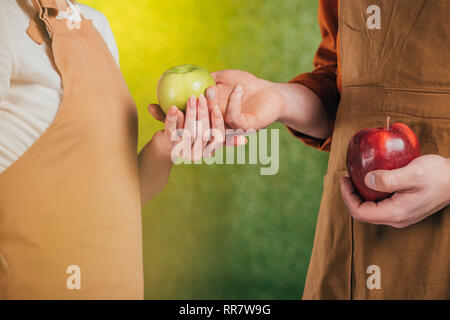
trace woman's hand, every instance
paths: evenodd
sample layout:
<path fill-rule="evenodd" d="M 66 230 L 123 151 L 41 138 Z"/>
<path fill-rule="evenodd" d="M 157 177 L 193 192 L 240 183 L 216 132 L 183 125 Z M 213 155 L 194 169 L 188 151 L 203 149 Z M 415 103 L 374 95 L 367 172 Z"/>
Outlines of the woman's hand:
<path fill-rule="evenodd" d="M 187 159 L 193 162 L 197 162 L 203 158 L 212 156 L 217 148 L 223 145 L 225 137 L 225 129 L 223 117 L 220 110 L 217 106 L 209 112 L 207 102 L 203 94 L 198 99 L 194 96 L 188 99 L 185 116 L 176 106 L 171 107 L 165 119 L 165 129 L 157 133 L 154 138 L 159 147 L 160 152 L 170 158 L 174 162 L 180 158 Z M 151 105 L 149 109 L 155 108 Z"/>
<path fill-rule="evenodd" d="M 173 163 L 179 158 L 183 158 L 195 163 L 205 157 L 212 156 L 217 148 L 222 147 L 225 136 L 225 127 L 222 113 L 218 106 L 213 107 L 210 113 L 204 96 L 200 96 L 198 101 L 194 95 L 188 101 L 187 106 L 186 115 L 174 106 L 169 111 L 167 116 L 161 113 L 164 118 L 165 124 L 164 130 L 158 131 L 147 145 L 143 148 L 138 157 L 141 195 L 142 205 L 158 194 L 164 187 L 168 180 Z M 155 111 L 154 108 L 160 106 L 152 105 L 148 109 Z M 244 141 L 246 137 L 241 137 Z"/>
<path fill-rule="evenodd" d="M 206 101 L 209 112 L 211 116 L 212 121 L 215 114 L 217 116 L 214 118 L 218 120 L 219 116 L 217 112 L 221 112 L 220 118 L 223 118 L 223 113 L 220 108 L 219 98 L 216 87 L 211 87 L 207 89 L 210 94 Z M 232 135 L 226 136 L 224 130 L 224 139 L 223 144 L 230 147 L 235 146 L 241 146 L 246 144 L 247 140 L 244 136 Z M 161 122 L 165 122 L 167 127 L 167 117 L 164 113 L 159 105 L 155 104 L 151 104 L 148 108 L 150 114 L 157 120 Z M 184 115 L 179 109 L 177 112 L 178 117 L 182 118 L 182 123 L 184 120 Z M 201 99 L 204 105 L 204 97 L 202 94 Z M 214 92 L 214 96 L 212 97 L 210 92 Z M 230 127 L 225 125 L 225 128 L 230 128 Z M 162 133 L 157 133 L 158 135 L 162 135 Z M 216 138 L 215 144 L 218 143 Z M 215 145 L 215 149 L 219 146 Z M 174 127 L 171 124 L 170 127 Z"/>
<path fill-rule="evenodd" d="M 394 193 L 392 197 L 377 203 L 373 202 L 364 202 L 356 192 L 349 178 L 343 178 L 341 182 L 341 192 L 345 203 L 354 219 L 366 223 L 387 225 L 397 228 L 404 228 L 421 221 L 436 212 L 450 204 L 450 160 L 437 155 L 426 155 L 416 159 L 404 168 L 389 171 L 381 170 L 371 172 L 366 175 L 365 182 L 367 186 L 377 191 Z"/>

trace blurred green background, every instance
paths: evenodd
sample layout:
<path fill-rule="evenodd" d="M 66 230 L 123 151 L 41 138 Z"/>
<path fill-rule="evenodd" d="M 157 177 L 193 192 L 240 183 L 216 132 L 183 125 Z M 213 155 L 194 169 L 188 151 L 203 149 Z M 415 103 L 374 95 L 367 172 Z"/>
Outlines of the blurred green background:
<path fill-rule="evenodd" d="M 301 298 L 312 246 L 314 231 L 328 155 L 309 148 L 293 137 L 280 124 L 272 127 L 280 129 L 280 170 L 276 176 L 260 176 L 260 166 L 248 165 L 176 166 L 165 190 L 144 207 L 143 214 L 145 279 L 145 298 L 150 299 L 297 299 Z M 146 110 L 148 103 L 156 101 L 155 88 L 160 75 L 170 67 L 181 64 L 197 64 L 211 71 L 231 68 L 244 70 L 273 81 L 287 81 L 299 73 L 311 70 L 314 53 L 320 42 L 320 34 L 317 23 L 317 0 L 212 0 L 174 0 L 170 1 L 138 0 L 129 1 L 86 0 L 80 1 L 106 14 L 116 38 L 120 52 L 121 68 L 138 107 L 140 118 L 140 149 L 162 125 L 151 119 Z"/>

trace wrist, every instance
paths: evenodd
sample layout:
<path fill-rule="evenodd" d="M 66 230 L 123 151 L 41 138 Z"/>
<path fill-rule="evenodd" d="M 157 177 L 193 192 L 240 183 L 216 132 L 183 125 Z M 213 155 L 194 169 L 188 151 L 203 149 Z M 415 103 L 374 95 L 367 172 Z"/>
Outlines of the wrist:
<path fill-rule="evenodd" d="M 171 163 L 172 165 L 171 153 L 172 149 L 170 144 L 167 143 L 165 136 L 163 131 L 157 131 L 152 138 L 144 148 L 141 153 L 143 155 L 147 154 L 152 157 L 164 162 Z"/>
<path fill-rule="evenodd" d="M 318 109 L 322 105 L 320 98 L 317 97 L 316 94 L 306 87 L 300 84 L 296 83 L 279 83 L 271 82 L 269 85 L 276 90 L 279 94 L 281 98 L 282 102 L 279 107 L 279 117 L 278 121 L 284 124 L 288 125 L 293 122 L 297 121 L 303 110 L 307 106 L 315 105 L 312 109 Z"/>
<path fill-rule="evenodd" d="M 271 86 L 276 89 L 282 98 L 282 102 L 280 105 L 280 113 L 278 121 L 295 130 L 316 138 L 324 139 L 328 138 L 331 133 L 327 114 L 323 105 L 322 101 L 317 94 L 307 87 L 298 83 L 271 83 Z"/>
<path fill-rule="evenodd" d="M 289 119 L 289 113 L 287 99 L 285 84 L 283 83 L 279 83 L 266 80 L 262 79 L 259 79 L 263 82 L 264 86 L 268 88 L 277 92 L 280 98 L 280 103 L 273 107 L 277 109 L 278 114 L 277 119 L 276 121 L 284 123 L 284 122 L 288 117 Z"/>

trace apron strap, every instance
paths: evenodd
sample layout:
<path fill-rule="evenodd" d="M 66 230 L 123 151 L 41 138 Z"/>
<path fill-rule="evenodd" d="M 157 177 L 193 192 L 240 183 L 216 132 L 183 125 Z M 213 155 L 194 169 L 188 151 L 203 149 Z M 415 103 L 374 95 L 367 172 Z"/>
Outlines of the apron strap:
<path fill-rule="evenodd" d="M 32 3 L 34 7 L 36 12 L 31 20 L 26 32 L 30 37 L 33 40 L 38 44 L 40 45 L 44 42 L 45 38 L 46 35 L 44 31 L 45 27 L 43 27 L 42 22 L 39 18 L 42 12 L 42 9 L 39 2 L 36 0 L 32 0 Z"/>
<path fill-rule="evenodd" d="M 34 16 L 30 22 L 29 26 L 26 31 L 27 33 L 33 41 L 35 41 L 38 45 L 42 45 L 44 43 L 46 36 L 48 36 L 46 32 L 45 31 L 45 26 L 40 19 L 38 13 L 35 13 Z"/>
<path fill-rule="evenodd" d="M 46 26 L 48 34 L 52 39 L 53 33 L 53 29 L 50 20 L 56 19 L 57 12 L 58 8 L 57 4 L 55 0 L 31 0 L 35 8 L 36 12 L 27 30 L 27 34 L 37 43 L 40 45 L 44 42 L 45 36 L 45 28 Z M 49 9 L 54 9 L 53 15 L 49 15 Z M 43 27 L 42 22 L 46 25 Z"/>
<path fill-rule="evenodd" d="M 57 4 L 56 0 L 32 0 L 36 8 L 36 3 L 40 8 L 55 9 L 57 10 L 59 8 Z"/>
<path fill-rule="evenodd" d="M 27 33 L 37 44 L 41 45 L 45 40 L 46 36 L 53 38 L 54 28 L 54 22 L 58 14 L 59 7 L 56 0 L 32 0 L 33 5 L 35 8 L 36 12 L 27 30 Z M 84 20 L 84 17 L 80 14 L 82 19 Z"/>

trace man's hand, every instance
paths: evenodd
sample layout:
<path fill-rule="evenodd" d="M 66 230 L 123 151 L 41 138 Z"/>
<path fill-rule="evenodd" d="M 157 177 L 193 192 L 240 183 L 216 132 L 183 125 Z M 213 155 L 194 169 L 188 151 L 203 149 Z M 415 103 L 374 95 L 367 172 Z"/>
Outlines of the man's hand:
<path fill-rule="evenodd" d="M 394 193 L 392 197 L 377 203 L 373 202 L 364 202 L 356 192 L 349 178 L 343 178 L 341 182 L 341 192 L 345 203 L 354 219 L 363 222 L 374 224 L 388 225 L 397 228 L 404 228 L 422 220 L 450 204 L 450 160 L 437 155 L 426 155 L 416 159 L 404 168 L 389 171 L 381 170 L 371 172 L 366 175 L 365 180 L 366 185 L 375 190 L 383 192 Z"/>
<path fill-rule="evenodd" d="M 266 127 L 277 121 L 281 122 L 293 129 L 313 137 L 324 139 L 330 135 L 329 122 L 320 98 L 313 92 L 304 86 L 296 83 L 277 83 L 258 78 L 247 72 L 236 70 L 226 70 L 213 73 L 217 86 L 208 89 L 206 95 L 210 105 L 218 104 L 223 112 L 226 124 L 233 129 L 258 130 Z"/>
<path fill-rule="evenodd" d="M 224 114 L 225 121 L 227 125 L 235 129 L 241 129 L 246 130 L 251 129 L 258 130 L 266 127 L 279 120 L 285 106 L 284 99 L 277 90 L 270 86 L 269 82 L 258 78 L 251 74 L 243 71 L 235 70 L 225 70 L 212 74 L 218 86 L 209 88 L 207 91 L 206 96 L 211 105 L 219 105 Z"/>

